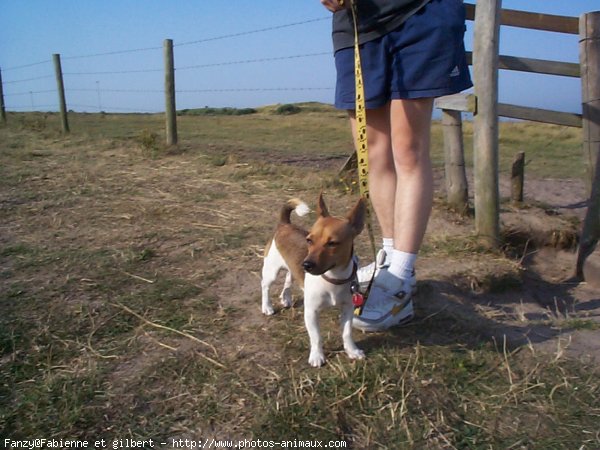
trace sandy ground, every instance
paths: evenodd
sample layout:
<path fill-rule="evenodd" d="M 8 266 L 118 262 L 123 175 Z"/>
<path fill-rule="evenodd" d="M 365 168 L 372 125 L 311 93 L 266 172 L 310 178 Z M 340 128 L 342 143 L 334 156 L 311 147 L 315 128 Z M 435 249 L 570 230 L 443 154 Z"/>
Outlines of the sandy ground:
<path fill-rule="evenodd" d="M 437 262 L 423 259 L 419 275 L 434 280 L 429 283 L 433 293 L 419 303 L 427 315 L 446 309 L 501 342 L 505 338 L 512 345 L 530 345 L 534 348 L 561 356 L 566 355 L 600 360 L 600 288 L 590 282 L 575 282 L 571 280 L 574 272 L 576 252 L 575 248 L 554 248 L 571 246 L 562 242 L 555 246 L 525 247 L 521 258 L 522 284 L 519 288 L 500 293 L 478 292 L 477 286 L 473 286 L 470 294 L 455 289 L 452 284 L 438 281 L 452 276 L 446 268 L 439 270 Z M 540 206 L 514 210 L 509 206 L 502 206 L 501 221 L 505 226 L 522 228 L 534 236 L 539 233 L 543 235 L 562 227 L 571 228 L 575 234 L 578 230 L 578 223 L 586 214 L 586 188 L 582 180 L 537 179 L 527 178 L 525 182 L 525 203 Z M 510 195 L 510 179 L 500 178 L 500 196 L 507 199 Z M 437 224 L 434 213 L 428 232 L 435 233 L 442 224 Z M 454 272 L 464 274 L 464 268 L 455 268 Z M 437 174 L 436 179 L 438 184 L 443 174 Z M 598 250 L 590 258 L 597 257 Z"/>

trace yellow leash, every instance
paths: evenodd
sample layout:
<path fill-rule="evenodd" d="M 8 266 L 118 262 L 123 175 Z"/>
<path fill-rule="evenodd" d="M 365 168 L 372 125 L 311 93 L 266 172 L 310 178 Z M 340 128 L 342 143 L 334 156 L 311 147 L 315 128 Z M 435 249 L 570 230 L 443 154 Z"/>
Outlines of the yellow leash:
<path fill-rule="evenodd" d="M 356 132 L 356 146 L 359 182 L 359 193 L 366 203 L 366 224 L 372 251 L 375 260 L 376 256 L 376 252 L 374 236 L 371 218 L 369 189 L 368 178 L 369 171 L 368 162 L 368 150 L 366 110 L 359 44 L 358 26 L 356 0 L 350 0 L 350 3 L 354 27 L 354 49 L 355 71 L 355 110 Z M 360 315 L 368 297 L 373 280 L 372 278 L 365 293 L 353 292 L 354 314 Z M 340 5 L 343 6 L 345 0 L 339 0 Z"/>

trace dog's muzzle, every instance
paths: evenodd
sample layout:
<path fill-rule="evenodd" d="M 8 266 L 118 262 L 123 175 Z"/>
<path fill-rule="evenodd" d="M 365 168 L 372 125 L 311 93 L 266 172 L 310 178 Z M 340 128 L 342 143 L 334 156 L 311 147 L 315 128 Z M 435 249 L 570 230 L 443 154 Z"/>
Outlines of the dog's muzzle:
<path fill-rule="evenodd" d="M 303 260 L 302 266 L 305 272 L 312 273 L 314 270 L 316 266 L 316 262 L 315 264 L 314 262 L 309 260 L 305 260 L 304 262 Z"/>

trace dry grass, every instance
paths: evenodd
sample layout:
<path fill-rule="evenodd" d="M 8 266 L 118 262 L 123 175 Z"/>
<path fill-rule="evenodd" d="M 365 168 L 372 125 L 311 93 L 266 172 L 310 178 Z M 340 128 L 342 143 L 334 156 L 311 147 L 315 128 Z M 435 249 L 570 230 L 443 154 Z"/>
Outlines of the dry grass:
<path fill-rule="evenodd" d="M 268 319 L 260 314 L 258 274 L 262 249 L 271 232 L 280 202 L 289 196 L 300 196 L 311 202 L 324 187 L 333 211 L 343 211 L 354 199 L 336 188 L 330 159 L 346 154 L 347 138 L 325 139 L 329 132 L 345 137 L 346 123 L 337 113 L 317 112 L 277 118 L 267 112 L 241 117 L 182 117 L 182 145 L 177 149 L 162 149 L 151 136 L 161 134 L 157 116 L 74 116 L 71 136 L 62 137 L 53 130 L 56 117 L 9 116 L 11 126 L 0 130 L 0 265 L 0 438 L 207 439 L 295 439 L 344 440 L 350 448 L 590 448 L 599 447 L 600 384 L 593 365 L 491 339 L 483 330 L 487 320 L 496 320 L 490 309 L 482 310 L 483 321 L 472 325 L 447 308 L 431 310 L 428 299 L 439 294 L 449 298 L 519 290 L 521 282 L 519 264 L 500 253 L 489 253 L 478 247 L 469 232 L 469 219 L 458 219 L 438 208 L 433 220 L 462 222 L 427 240 L 423 262 L 437 263 L 436 281 L 422 282 L 416 322 L 385 334 L 357 335 L 358 344 L 368 352 L 366 361 L 349 361 L 342 352 L 336 311 L 326 311 L 321 320 L 329 363 L 319 371 L 309 368 L 300 299 L 294 307 Z M 307 174 L 305 167 L 313 154 L 326 168 L 315 167 Z M 366 236 L 358 242 L 358 253 L 367 255 Z M 589 322 L 572 320 L 572 325 L 587 328 Z M 332 129 L 321 129 L 326 116 Z M 299 123 L 310 139 L 297 130 Z"/>

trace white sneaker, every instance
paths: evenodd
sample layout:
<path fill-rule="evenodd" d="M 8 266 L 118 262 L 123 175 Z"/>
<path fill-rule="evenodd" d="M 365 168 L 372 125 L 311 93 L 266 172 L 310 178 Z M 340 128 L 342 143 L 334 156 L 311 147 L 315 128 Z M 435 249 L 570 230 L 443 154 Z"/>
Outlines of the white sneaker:
<path fill-rule="evenodd" d="M 362 292 L 366 291 L 370 282 L 373 277 L 378 275 L 381 270 L 385 270 L 389 267 L 391 262 L 389 257 L 384 249 L 380 249 L 377 254 L 374 262 L 368 265 L 358 269 L 357 274 L 359 285 Z"/>
<path fill-rule="evenodd" d="M 360 289 L 361 293 L 366 291 L 373 277 L 377 278 L 380 272 L 386 272 L 391 263 L 391 258 L 389 257 L 384 249 L 380 249 L 377 254 L 374 262 L 358 269 L 357 274 Z M 410 292 L 412 295 L 416 294 L 417 287 L 415 270 L 414 269 L 410 277 L 407 281 L 409 287 L 410 285 Z M 376 283 L 374 279 L 374 286 Z"/>
<path fill-rule="evenodd" d="M 355 317 L 352 323 L 355 328 L 368 332 L 383 331 L 393 326 L 400 325 L 409 321 L 414 317 L 414 312 L 412 300 L 413 291 L 416 287 L 416 283 L 413 276 L 408 280 L 401 280 L 401 288 L 394 291 L 389 290 L 389 286 L 398 285 L 399 279 L 390 274 L 386 269 L 385 271 L 380 271 L 372 287 L 366 303 L 360 315 Z"/>

